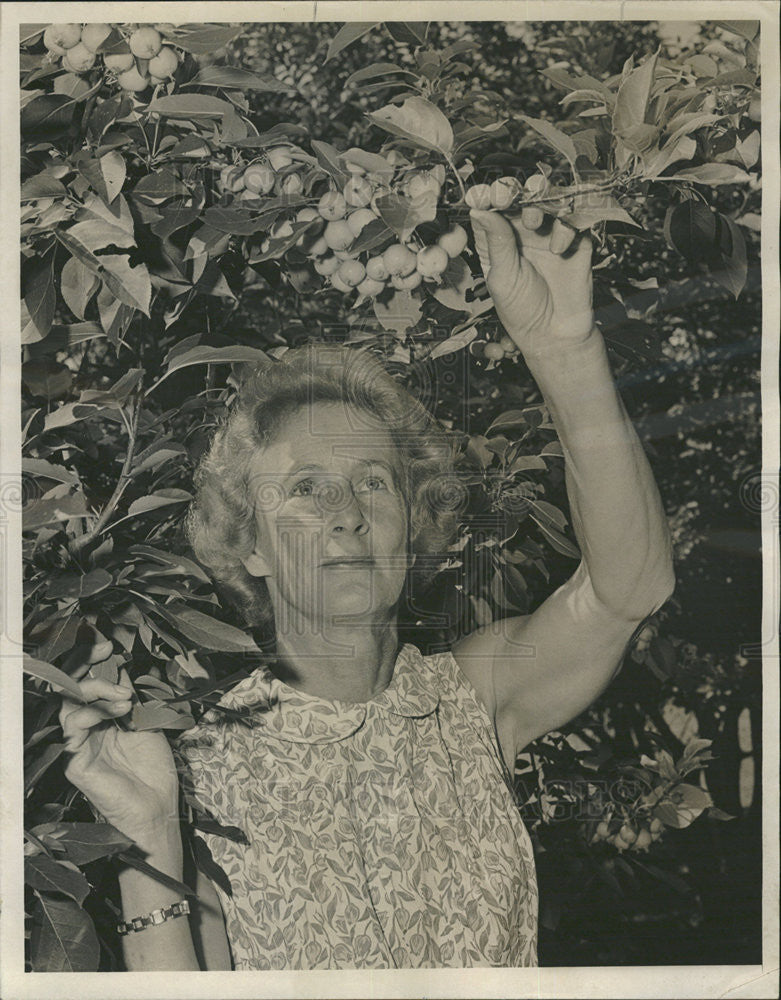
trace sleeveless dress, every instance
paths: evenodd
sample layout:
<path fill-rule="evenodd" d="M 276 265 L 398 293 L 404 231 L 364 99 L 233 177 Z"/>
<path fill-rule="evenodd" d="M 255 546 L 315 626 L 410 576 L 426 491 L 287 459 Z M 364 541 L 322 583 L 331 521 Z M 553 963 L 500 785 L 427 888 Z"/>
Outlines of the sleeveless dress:
<path fill-rule="evenodd" d="M 405 644 L 399 653 L 390 686 L 367 704 L 332 702 L 300 693 L 261 666 L 221 699 L 226 707 L 252 706 L 250 719 L 228 721 L 210 711 L 199 724 L 179 737 L 176 753 L 197 806 L 224 825 L 237 826 L 247 835 L 249 846 L 212 833 L 201 834 L 231 882 L 231 896 L 217 885 L 236 970 L 536 966 L 537 887 L 531 842 L 519 814 L 489 716 L 449 652 L 424 657 L 416 647 Z"/>

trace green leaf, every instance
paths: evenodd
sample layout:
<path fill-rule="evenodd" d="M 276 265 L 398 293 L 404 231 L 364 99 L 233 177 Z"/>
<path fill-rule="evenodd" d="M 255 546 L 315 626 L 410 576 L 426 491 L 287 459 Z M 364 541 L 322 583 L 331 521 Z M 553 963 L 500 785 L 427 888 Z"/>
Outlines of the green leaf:
<path fill-rule="evenodd" d="M 639 226 L 613 196 L 600 191 L 575 197 L 573 204 L 573 210 L 562 216 L 567 223 L 578 230 L 585 230 L 602 221 L 618 221 L 635 227 Z"/>
<path fill-rule="evenodd" d="M 225 46 L 240 36 L 247 29 L 245 24 L 237 26 L 219 25 L 203 25 L 187 30 L 176 30 L 162 33 L 177 46 L 195 55 L 208 55 Z"/>
<path fill-rule="evenodd" d="M 437 107 L 424 97 L 408 97 L 401 106 L 390 104 L 367 116 L 376 125 L 423 148 L 434 150 L 448 156 L 452 152 L 454 141 L 453 131 L 449 121 Z"/>
<path fill-rule="evenodd" d="M 356 41 L 371 30 L 374 26 L 381 22 L 349 22 L 341 27 L 329 44 L 324 62 L 327 62 L 340 52 Z"/>
<path fill-rule="evenodd" d="M 73 119 L 77 104 L 74 99 L 65 95 L 47 94 L 30 100 L 21 110 L 21 131 L 25 138 L 42 138 L 51 136 L 61 132 L 68 128 Z"/>
<path fill-rule="evenodd" d="M 80 905 L 90 892 L 90 886 L 83 874 L 66 866 L 44 854 L 33 856 L 24 857 L 24 875 L 26 884 L 37 890 L 53 893 L 61 893 L 68 896 Z"/>
<path fill-rule="evenodd" d="M 377 62 L 364 67 L 356 71 L 349 76 L 345 82 L 345 87 L 362 83 L 368 80 L 386 76 L 402 74 L 416 79 L 416 74 L 396 64 L 387 62 Z"/>
<path fill-rule="evenodd" d="M 735 165 L 724 163 L 709 163 L 698 166 L 680 170 L 675 174 L 662 179 L 667 180 L 684 180 L 710 186 L 717 186 L 723 184 L 731 184 L 744 183 L 750 181 L 751 175 L 741 168 Z"/>
<path fill-rule="evenodd" d="M 138 849 L 134 846 L 131 850 L 125 851 L 117 855 L 118 860 L 152 878 L 182 896 L 193 896 L 197 894 L 189 886 L 159 870 L 142 859 L 139 855 Z"/>
<path fill-rule="evenodd" d="M 126 175 L 126 165 L 124 159 L 118 151 L 111 151 L 100 157 L 99 161 L 105 184 L 109 203 L 113 202 L 116 197 L 120 192 L 124 183 Z"/>
<path fill-rule="evenodd" d="M 425 44 L 428 26 L 428 22 L 384 22 L 386 28 L 391 36 L 394 40 L 403 44 L 410 44 L 414 46 Z"/>
<path fill-rule="evenodd" d="M 33 972 L 95 972 L 98 967 L 100 947 L 92 920 L 80 906 L 71 900 L 63 900 L 41 895 L 37 902 L 31 936 L 31 963 Z"/>
<path fill-rule="evenodd" d="M 151 173 L 147 174 L 140 179 L 133 189 L 133 195 L 154 199 L 165 199 L 188 193 L 188 188 L 172 170 L 161 169 Z"/>
<path fill-rule="evenodd" d="M 164 117 L 188 119 L 205 117 L 211 119 L 234 114 L 233 106 L 228 102 L 208 95 L 194 94 L 177 94 L 155 98 L 148 106 L 147 112 L 159 114 Z"/>
<path fill-rule="evenodd" d="M 230 897 L 232 897 L 232 886 L 229 878 L 224 870 L 214 859 L 210 849 L 204 839 L 195 834 L 192 839 L 196 867 L 217 885 Z"/>
<path fill-rule="evenodd" d="M 22 380 L 27 389 L 34 395 L 43 396 L 48 400 L 52 400 L 64 396 L 70 391 L 73 381 L 73 372 L 65 365 L 47 358 L 25 362 L 22 366 Z"/>
<path fill-rule="evenodd" d="M 340 190 L 344 187 L 347 182 L 349 175 L 343 166 L 343 161 L 340 153 L 329 143 L 319 140 L 311 140 L 311 146 L 321 167 L 331 176 Z"/>
<path fill-rule="evenodd" d="M 295 88 L 282 83 L 270 75 L 262 76 L 239 67 L 224 65 L 203 66 L 194 77 L 186 82 L 183 87 L 196 86 L 259 91 L 259 92 L 282 93 L 295 92 Z"/>
<path fill-rule="evenodd" d="M 619 86 L 612 118 L 614 131 L 621 137 L 633 128 L 645 122 L 658 59 L 658 52 L 648 58 L 639 66 L 625 75 Z"/>
<path fill-rule="evenodd" d="M 226 347 L 218 348 L 206 346 L 194 347 L 180 354 L 174 354 L 173 349 L 166 358 L 167 367 L 163 376 L 154 387 L 155 389 L 166 378 L 181 368 L 197 364 L 214 364 L 237 363 L 242 362 L 251 364 L 270 363 L 271 359 L 266 353 L 258 349 L 239 345 L 233 347 Z"/>
<path fill-rule="evenodd" d="M 65 750 L 65 745 L 61 743 L 50 743 L 44 749 L 41 754 L 30 763 L 25 765 L 24 772 L 24 791 L 25 795 L 36 785 L 42 776 L 48 769 L 62 754 Z"/>
<path fill-rule="evenodd" d="M 117 299 L 107 287 L 103 285 L 97 299 L 97 303 L 101 324 L 113 346 L 118 347 L 131 322 L 136 310 Z"/>
<path fill-rule="evenodd" d="M 58 693 L 64 693 L 70 698 L 83 704 L 85 700 L 78 685 L 65 673 L 52 665 L 24 654 L 23 663 L 23 671 L 27 674 L 49 684 Z"/>
<path fill-rule="evenodd" d="M 373 305 L 375 316 L 384 329 L 391 330 L 404 335 L 408 329 L 416 325 L 423 316 L 420 299 L 409 291 L 397 290 L 385 303 L 375 298 Z"/>
<path fill-rule="evenodd" d="M 129 248 L 134 246 L 133 236 L 123 228 L 101 219 L 95 218 L 77 223 L 67 231 L 70 236 L 78 241 L 90 252 L 109 247 Z"/>
<path fill-rule="evenodd" d="M 65 857 L 74 864 L 85 865 L 99 858 L 113 855 L 130 847 L 133 842 L 109 823 L 66 823 L 45 823 L 33 828 L 32 833 L 41 839 L 50 849 L 63 852 Z"/>
<path fill-rule="evenodd" d="M 63 298 L 68 307 L 77 318 L 83 320 L 89 301 L 101 285 L 99 279 L 80 261 L 72 256 L 63 267 L 60 278 L 60 290 Z"/>
<path fill-rule="evenodd" d="M 67 188 L 58 180 L 45 171 L 26 179 L 21 186 L 21 202 L 47 198 L 59 198 L 67 196 Z"/>
<path fill-rule="evenodd" d="M 710 207 L 691 199 L 680 204 L 673 206 L 667 212 L 664 225 L 664 232 L 669 246 L 690 261 L 712 261 L 716 247 L 717 216 Z"/>
<path fill-rule="evenodd" d="M 158 605 L 154 610 L 177 628 L 186 638 L 201 648 L 213 650 L 238 653 L 257 652 L 257 647 L 254 641 L 248 634 L 237 628 L 196 610 L 182 603 L 166 605 Z"/>
<path fill-rule="evenodd" d="M 152 546 L 144 545 L 132 545 L 128 551 L 133 555 L 143 556 L 158 564 L 138 573 L 141 576 L 153 575 L 157 576 L 178 575 L 194 577 L 202 582 L 209 583 L 209 578 L 199 565 L 192 560 L 184 556 L 166 552 Z"/>
<path fill-rule="evenodd" d="M 22 473 L 55 480 L 59 482 L 66 483 L 70 485 L 78 485 L 79 481 L 78 475 L 74 472 L 62 466 L 53 464 L 45 460 L 32 458 L 22 457 Z"/>
<path fill-rule="evenodd" d="M 48 334 L 53 321 L 56 304 L 56 294 L 54 274 L 54 254 L 52 253 L 43 261 L 26 277 L 24 288 L 24 299 L 30 318 L 30 324 L 40 340 Z"/>
<path fill-rule="evenodd" d="M 474 340 L 478 332 L 476 327 L 472 326 L 455 334 L 440 342 L 433 348 L 429 356 L 432 360 L 441 356 L 453 353 L 466 347 Z"/>
<path fill-rule="evenodd" d="M 47 595 L 53 599 L 71 598 L 78 599 L 89 597 L 105 589 L 113 583 L 113 576 L 104 569 L 97 569 L 85 574 L 66 573 L 54 577 L 47 587 Z"/>
<path fill-rule="evenodd" d="M 87 267 L 100 278 L 115 296 L 127 305 L 141 310 L 145 315 L 149 315 L 149 306 L 151 299 L 151 281 L 145 264 L 138 264 L 132 269 L 126 255 L 106 255 L 99 257 L 94 254 L 68 231 L 57 231 L 55 235 L 60 242 Z"/>
<path fill-rule="evenodd" d="M 714 272 L 714 277 L 737 299 L 745 285 L 747 277 L 747 253 L 745 240 L 741 230 L 732 219 L 720 213 L 719 218 L 719 253 L 721 266 L 717 266 Z"/>
<path fill-rule="evenodd" d="M 164 506 L 191 501 L 193 496 L 188 492 L 178 489 L 164 489 L 133 501 L 128 508 L 128 516 L 134 516 L 154 510 Z"/>
<path fill-rule="evenodd" d="M 551 146 L 566 158 L 574 170 L 577 157 L 577 151 L 573 140 L 546 120 L 535 119 L 525 115 L 516 116 L 531 127 Z"/>
<path fill-rule="evenodd" d="M 134 705 L 130 717 L 130 725 L 134 731 L 157 731 L 165 729 L 177 729 L 184 730 L 192 728 L 195 722 L 191 714 L 178 712 L 159 701 L 154 700 L 149 702 Z"/>
<path fill-rule="evenodd" d="M 162 239 L 167 239 L 175 232 L 187 226 L 196 220 L 200 214 L 199 206 L 184 199 L 180 199 L 168 205 L 161 206 L 159 210 L 162 217 L 151 224 L 150 228 L 153 233 Z"/>
<path fill-rule="evenodd" d="M 351 245 L 351 252 L 356 253 L 375 249 L 391 242 L 395 237 L 393 232 L 382 219 L 375 219 L 368 223 Z"/>

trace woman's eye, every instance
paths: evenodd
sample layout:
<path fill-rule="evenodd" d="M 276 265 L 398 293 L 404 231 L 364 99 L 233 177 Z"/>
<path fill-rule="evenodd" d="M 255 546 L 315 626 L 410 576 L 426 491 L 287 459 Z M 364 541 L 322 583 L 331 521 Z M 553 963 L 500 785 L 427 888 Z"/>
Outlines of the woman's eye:
<path fill-rule="evenodd" d="M 365 479 L 362 486 L 368 491 L 388 490 L 388 486 L 385 480 L 379 476 L 370 476 Z"/>
<path fill-rule="evenodd" d="M 302 497 L 308 497 L 314 495 L 315 489 L 314 481 L 310 478 L 299 481 L 294 485 L 290 492 L 291 496 Z"/>

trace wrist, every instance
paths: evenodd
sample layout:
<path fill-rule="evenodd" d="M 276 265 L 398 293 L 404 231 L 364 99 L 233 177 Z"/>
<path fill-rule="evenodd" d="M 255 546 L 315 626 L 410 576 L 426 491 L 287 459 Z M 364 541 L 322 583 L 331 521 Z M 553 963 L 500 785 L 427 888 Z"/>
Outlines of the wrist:
<path fill-rule="evenodd" d="M 604 340 L 600 331 L 593 320 L 589 323 L 579 324 L 577 331 L 572 328 L 565 330 L 558 326 L 554 333 L 549 330 L 531 337 L 509 334 L 518 343 L 526 341 L 521 348 L 525 360 L 531 366 L 549 361 L 559 366 L 567 364 L 576 365 L 587 363 L 589 358 L 598 356 L 604 349 Z"/>

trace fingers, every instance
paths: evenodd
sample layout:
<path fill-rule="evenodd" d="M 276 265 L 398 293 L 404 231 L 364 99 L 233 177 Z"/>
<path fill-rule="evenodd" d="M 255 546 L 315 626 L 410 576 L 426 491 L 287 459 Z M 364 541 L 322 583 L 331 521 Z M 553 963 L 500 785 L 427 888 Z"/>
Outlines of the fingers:
<path fill-rule="evenodd" d="M 561 255 L 567 251 L 572 243 L 576 233 L 575 229 L 565 223 L 560 219 L 556 218 L 553 223 L 550 236 L 550 248 L 551 252 Z"/>
<path fill-rule="evenodd" d="M 521 216 L 521 222 L 529 230 L 535 231 L 542 227 L 545 219 L 545 213 L 539 206 L 528 206 L 522 209 Z"/>
<path fill-rule="evenodd" d="M 71 699 L 64 698 L 60 712 L 60 720 L 67 751 L 74 752 L 79 749 L 89 736 L 92 728 L 108 719 L 117 718 L 130 711 L 132 690 L 129 684 L 115 684 L 100 678 L 89 678 L 80 682 L 79 686 L 88 705 L 82 705 Z"/>
<path fill-rule="evenodd" d="M 508 221 L 497 212 L 472 209 L 470 213 L 475 240 L 476 247 L 484 275 L 488 279 L 490 273 L 492 283 L 500 283 L 504 281 L 512 281 L 517 274 L 520 264 L 516 235 Z"/>

